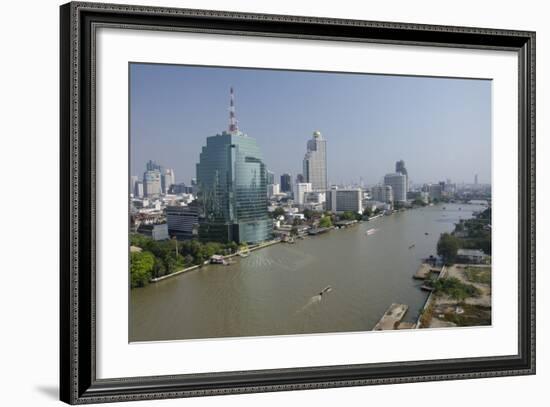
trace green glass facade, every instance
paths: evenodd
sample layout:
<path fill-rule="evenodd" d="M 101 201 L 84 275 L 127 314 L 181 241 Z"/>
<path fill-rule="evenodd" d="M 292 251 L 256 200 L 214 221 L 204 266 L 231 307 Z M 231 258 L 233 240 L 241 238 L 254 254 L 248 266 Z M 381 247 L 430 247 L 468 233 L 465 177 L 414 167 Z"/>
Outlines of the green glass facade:
<path fill-rule="evenodd" d="M 270 239 L 272 235 L 272 221 L 268 214 L 267 207 L 267 172 L 263 158 L 255 139 L 249 137 L 238 131 L 220 133 L 207 139 L 207 144 L 203 147 L 197 167 L 197 180 L 202 211 L 199 221 L 199 238 L 205 241 L 258 243 Z"/>

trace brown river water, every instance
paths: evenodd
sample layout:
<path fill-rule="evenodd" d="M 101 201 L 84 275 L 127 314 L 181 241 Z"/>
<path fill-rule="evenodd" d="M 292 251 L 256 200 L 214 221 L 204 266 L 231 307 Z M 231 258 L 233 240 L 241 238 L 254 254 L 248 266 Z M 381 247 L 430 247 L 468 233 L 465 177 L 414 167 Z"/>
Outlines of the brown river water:
<path fill-rule="evenodd" d="M 325 234 L 298 240 L 293 244 L 281 243 L 252 252 L 247 258 L 235 258 L 235 263 L 227 266 L 211 265 L 130 291 L 129 341 L 144 341 L 340 332 L 371 330 L 392 302 L 409 305 L 404 321 L 415 321 L 428 295 L 419 289 L 420 282 L 411 279 L 422 259 L 436 253 L 436 243 L 441 233 L 453 231 L 455 222 L 472 217 L 474 212 L 482 210 L 478 205 L 446 204 L 405 211 Z M 333 289 L 320 296 L 320 292 L 328 285 Z M 366 234 L 367 229 L 377 229 L 373 234 Z"/>

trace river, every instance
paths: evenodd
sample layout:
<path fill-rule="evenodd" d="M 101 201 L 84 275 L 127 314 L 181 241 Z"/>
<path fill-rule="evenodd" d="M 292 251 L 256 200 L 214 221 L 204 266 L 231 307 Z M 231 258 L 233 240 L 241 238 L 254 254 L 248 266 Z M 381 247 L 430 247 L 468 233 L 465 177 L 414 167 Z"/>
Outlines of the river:
<path fill-rule="evenodd" d="M 129 341 L 144 341 L 293 334 L 362 331 L 372 329 L 391 303 L 402 303 L 410 306 L 404 321 L 415 321 L 428 295 L 419 289 L 421 282 L 411 279 L 422 259 L 436 253 L 436 243 L 441 233 L 453 231 L 455 222 L 472 217 L 474 212 L 485 208 L 475 205 L 446 204 L 410 210 L 383 217 L 351 227 L 300 240 L 293 244 L 278 244 L 252 252 L 248 258 L 238 258 L 230 266 L 212 265 L 130 291 Z M 321 297 L 317 294 L 329 285 L 333 288 Z M 378 229 L 367 236 L 366 229 Z"/>

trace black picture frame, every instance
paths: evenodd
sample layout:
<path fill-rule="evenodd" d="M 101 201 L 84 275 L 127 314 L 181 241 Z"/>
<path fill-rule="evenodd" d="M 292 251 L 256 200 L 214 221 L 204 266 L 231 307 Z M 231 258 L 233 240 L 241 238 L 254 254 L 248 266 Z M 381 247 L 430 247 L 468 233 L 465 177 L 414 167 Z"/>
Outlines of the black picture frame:
<path fill-rule="evenodd" d="M 60 215 L 60 399 L 67 403 L 76 404 L 304 389 L 517 375 L 535 374 L 535 32 L 352 20 L 121 5 L 74 2 L 60 6 L 60 166 L 61 198 Z M 442 360 L 346 365 L 232 372 L 103 379 L 96 379 L 95 306 L 95 115 L 95 93 L 94 41 L 95 29 L 101 26 L 114 26 L 137 30 L 164 30 L 342 41 L 351 41 L 493 50 L 507 50 L 517 52 L 519 61 L 519 166 L 518 171 L 519 222 L 518 249 L 519 349 L 516 355 Z"/>

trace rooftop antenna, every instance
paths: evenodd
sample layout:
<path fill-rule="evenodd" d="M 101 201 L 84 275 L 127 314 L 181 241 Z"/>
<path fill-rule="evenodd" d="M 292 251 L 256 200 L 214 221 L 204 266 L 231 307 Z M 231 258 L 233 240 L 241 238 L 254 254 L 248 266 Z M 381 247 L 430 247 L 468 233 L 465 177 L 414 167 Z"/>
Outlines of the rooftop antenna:
<path fill-rule="evenodd" d="M 238 128 L 237 121 L 235 113 L 235 104 L 234 91 L 232 86 L 230 89 L 230 97 L 229 118 L 229 131 L 230 133 L 234 133 L 238 132 Z"/>

